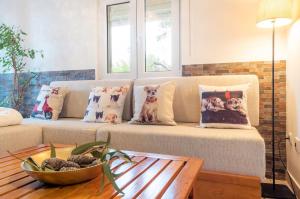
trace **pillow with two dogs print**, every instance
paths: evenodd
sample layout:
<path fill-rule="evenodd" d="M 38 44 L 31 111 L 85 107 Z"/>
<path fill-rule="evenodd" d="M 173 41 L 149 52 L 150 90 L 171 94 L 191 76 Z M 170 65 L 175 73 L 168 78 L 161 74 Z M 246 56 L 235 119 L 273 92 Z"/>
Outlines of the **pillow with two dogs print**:
<path fill-rule="evenodd" d="M 129 90 L 129 84 L 128 86 L 112 87 L 97 87 L 92 90 L 89 96 L 88 104 L 83 121 L 87 122 L 108 123 L 112 123 L 116 124 L 122 122 L 122 116 L 126 97 Z"/>
<path fill-rule="evenodd" d="M 176 125 L 174 120 L 173 105 L 173 99 L 175 91 L 176 85 L 174 82 L 168 82 L 157 85 L 135 86 L 134 89 L 134 97 L 135 95 L 134 102 L 134 115 L 130 123 L 135 124 L 151 124 L 172 125 Z"/>
<path fill-rule="evenodd" d="M 62 109 L 64 101 L 64 98 L 68 91 L 69 90 L 65 87 L 54 87 L 46 85 L 43 85 L 36 100 L 36 102 L 33 109 L 31 114 L 31 118 L 36 118 L 48 120 L 57 120 Z"/>
<path fill-rule="evenodd" d="M 247 106 L 247 92 L 249 85 L 240 85 L 223 87 L 209 86 L 199 85 L 199 92 L 200 96 L 201 108 L 200 127 L 217 128 L 228 128 L 249 129 L 251 128 L 250 119 L 249 121 Z"/>

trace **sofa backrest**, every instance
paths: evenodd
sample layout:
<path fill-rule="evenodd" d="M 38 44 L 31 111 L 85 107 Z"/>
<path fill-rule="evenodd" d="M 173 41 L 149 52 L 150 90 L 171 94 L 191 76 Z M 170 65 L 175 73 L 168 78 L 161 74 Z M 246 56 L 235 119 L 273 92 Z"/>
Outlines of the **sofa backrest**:
<path fill-rule="evenodd" d="M 83 118 L 87 106 L 89 94 L 92 88 L 99 86 L 118 86 L 131 85 L 125 104 L 123 116 L 123 120 L 130 120 L 133 113 L 133 84 L 139 86 L 137 85 L 157 84 L 169 81 L 176 81 L 176 88 L 173 107 L 174 111 L 174 117 L 176 122 L 181 122 L 198 123 L 200 119 L 200 101 L 198 85 L 225 86 L 245 84 L 249 84 L 248 97 L 248 108 L 250 120 L 253 126 L 259 126 L 259 82 L 257 76 L 253 75 L 225 75 L 223 76 L 204 76 L 182 77 L 159 78 L 155 78 L 131 80 L 94 80 L 72 81 L 62 81 L 52 82 L 50 86 L 65 86 L 69 88 L 69 92 L 65 99 L 63 108 L 60 116 L 68 118 Z"/>
<path fill-rule="evenodd" d="M 258 79 L 256 75 L 224 75 L 222 76 L 204 76 L 182 77 L 162 78 L 140 79 L 136 80 L 134 84 L 139 85 L 156 84 L 169 81 L 175 81 L 177 85 L 176 88 L 173 107 L 174 111 L 174 118 L 176 122 L 187 122 L 198 123 L 200 119 L 200 99 L 198 85 L 200 84 L 204 85 L 217 86 L 227 86 L 234 85 L 249 84 L 249 89 L 247 94 L 248 100 L 248 108 L 250 121 L 253 126 L 259 126 L 259 83 Z"/>
<path fill-rule="evenodd" d="M 65 98 L 63 108 L 60 117 L 69 118 L 83 118 L 87 106 L 89 94 L 93 88 L 103 86 L 119 86 L 130 85 L 130 89 L 125 101 L 125 105 L 123 115 L 123 120 L 130 120 L 132 116 L 132 92 L 133 80 L 84 80 L 82 81 L 57 81 L 50 84 L 52 86 L 64 86 L 69 88 L 69 91 Z"/>

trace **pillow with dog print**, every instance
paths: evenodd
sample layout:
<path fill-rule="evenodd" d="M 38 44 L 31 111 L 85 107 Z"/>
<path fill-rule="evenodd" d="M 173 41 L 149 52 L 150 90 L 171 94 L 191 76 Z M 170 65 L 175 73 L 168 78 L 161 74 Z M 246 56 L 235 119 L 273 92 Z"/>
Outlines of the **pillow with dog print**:
<path fill-rule="evenodd" d="M 241 85 L 224 87 L 220 87 L 199 85 L 199 91 L 201 104 L 201 108 L 200 127 L 217 128 L 228 128 L 249 129 L 251 128 L 250 119 L 249 121 L 247 106 L 247 93 L 248 85 Z"/>
<path fill-rule="evenodd" d="M 130 122 L 130 123 L 135 124 L 151 124 L 172 125 L 176 125 L 174 120 L 173 105 L 173 99 L 175 91 L 176 86 L 174 82 L 167 82 L 159 85 L 155 85 L 137 86 L 134 87 L 134 98 L 135 102 L 134 109 L 135 107 L 134 116 Z"/>
<path fill-rule="evenodd" d="M 129 84 L 128 86 L 114 87 L 97 87 L 93 89 L 89 96 L 88 104 L 83 121 L 87 122 L 108 123 L 113 123 L 117 124 L 122 122 L 122 116 L 126 97 L 129 90 Z"/>
<path fill-rule="evenodd" d="M 52 87 L 47 85 L 43 85 L 37 98 L 33 110 L 31 114 L 31 118 L 36 118 L 48 120 L 57 120 L 61 111 L 63 106 L 64 98 L 69 90 L 65 87 Z"/>

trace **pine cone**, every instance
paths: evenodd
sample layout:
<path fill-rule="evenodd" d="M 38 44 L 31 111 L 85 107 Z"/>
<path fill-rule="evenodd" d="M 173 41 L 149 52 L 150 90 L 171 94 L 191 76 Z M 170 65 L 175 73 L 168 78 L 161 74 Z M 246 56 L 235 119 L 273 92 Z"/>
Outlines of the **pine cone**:
<path fill-rule="evenodd" d="M 52 169 L 56 171 L 58 171 L 63 167 L 71 167 L 80 168 L 80 167 L 77 163 L 64 160 L 56 158 L 51 158 L 44 160 L 41 166 L 43 168 L 47 168 L 45 167 Z"/>
<path fill-rule="evenodd" d="M 79 164 L 81 166 L 85 166 L 90 164 L 96 160 L 96 158 L 94 157 L 82 155 L 72 155 L 72 156 L 68 158 L 68 162 L 69 161 Z"/>
<path fill-rule="evenodd" d="M 75 167 L 63 167 L 58 171 L 74 171 L 79 169 Z"/>
<path fill-rule="evenodd" d="M 99 164 L 99 161 L 97 160 L 93 161 L 89 166 L 94 166 Z"/>

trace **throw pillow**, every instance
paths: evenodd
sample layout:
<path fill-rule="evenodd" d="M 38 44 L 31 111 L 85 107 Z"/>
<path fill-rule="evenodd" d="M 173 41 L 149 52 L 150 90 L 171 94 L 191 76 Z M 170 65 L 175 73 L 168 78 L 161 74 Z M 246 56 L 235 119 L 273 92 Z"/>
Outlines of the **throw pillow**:
<path fill-rule="evenodd" d="M 17 125 L 22 123 L 23 118 L 21 114 L 16 110 L 10 108 L 0 107 L 0 127 L 3 127 L 13 125 Z"/>
<path fill-rule="evenodd" d="M 97 87 L 93 89 L 89 96 L 89 100 L 88 104 L 83 121 L 87 122 L 112 123 L 121 123 L 122 121 L 122 116 L 126 97 L 129 90 L 129 85 L 125 86 L 117 87 Z"/>
<path fill-rule="evenodd" d="M 61 111 L 63 106 L 64 98 L 66 96 L 67 92 L 67 88 L 63 87 L 52 87 L 47 85 L 43 85 L 38 96 L 31 115 L 32 118 L 36 118 L 48 120 L 57 120 Z"/>
<path fill-rule="evenodd" d="M 134 116 L 130 123 L 141 124 L 153 124 L 172 125 L 176 125 L 174 120 L 173 105 L 173 99 L 175 91 L 176 86 L 174 82 L 168 82 L 158 85 L 136 86 L 135 85 L 134 90 L 135 107 Z"/>
<path fill-rule="evenodd" d="M 234 128 L 247 129 L 251 128 L 250 119 L 249 121 L 247 106 L 247 93 L 248 85 L 242 85 L 223 87 L 219 87 L 199 85 L 199 92 L 200 94 L 201 108 L 200 127 L 225 128 Z"/>

